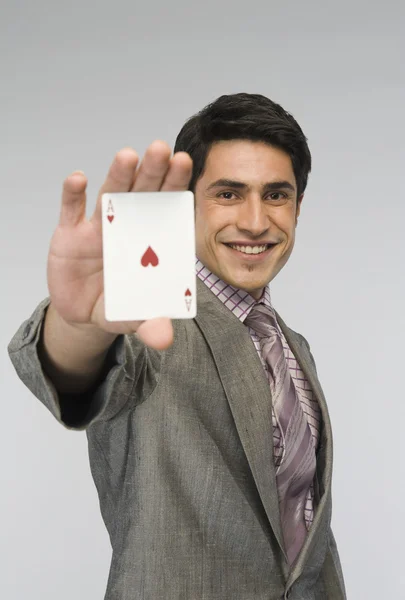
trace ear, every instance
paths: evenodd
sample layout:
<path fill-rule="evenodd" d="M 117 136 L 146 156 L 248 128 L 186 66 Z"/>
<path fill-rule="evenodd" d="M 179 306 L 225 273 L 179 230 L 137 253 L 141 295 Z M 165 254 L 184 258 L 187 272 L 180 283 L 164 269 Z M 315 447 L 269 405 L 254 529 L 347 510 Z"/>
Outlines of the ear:
<path fill-rule="evenodd" d="M 304 195 L 305 194 L 301 194 L 301 195 L 298 199 L 296 209 L 295 227 L 298 223 L 298 218 L 300 214 L 300 211 L 302 202 Z"/>

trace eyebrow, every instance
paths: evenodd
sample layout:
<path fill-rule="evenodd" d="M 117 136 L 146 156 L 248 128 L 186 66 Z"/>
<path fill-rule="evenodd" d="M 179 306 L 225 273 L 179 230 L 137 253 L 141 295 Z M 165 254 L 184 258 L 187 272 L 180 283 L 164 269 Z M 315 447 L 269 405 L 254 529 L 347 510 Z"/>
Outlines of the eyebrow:
<path fill-rule="evenodd" d="M 245 191 L 249 191 L 252 187 L 247 184 L 240 181 L 221 178 L 209 185 L 206 191 L 210 191 L 214 188 L 223 187 L 228 187 Z M 285 180 L 281 180 L 267 183 L 262 186 L 262 191 L 263 193 L 276 191 L 280 189 L 287 189 L 296 192 L 295 187 L 289 182 Z"/>

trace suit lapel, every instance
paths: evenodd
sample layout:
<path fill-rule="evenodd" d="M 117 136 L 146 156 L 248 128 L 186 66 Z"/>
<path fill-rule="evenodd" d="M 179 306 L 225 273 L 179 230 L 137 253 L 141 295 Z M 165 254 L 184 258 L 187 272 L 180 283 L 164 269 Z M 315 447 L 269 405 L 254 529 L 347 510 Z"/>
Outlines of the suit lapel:
<path fill-rule="evenodd" d="M 270 389 L 261 363 L 247 328 L 207 287 L 197 276 L 197 314 L 195 321 L 201 330 L 212 353 L 235 423 L 243 447 L 264 508 L 280 548 L 285 556 L 281 527 L 273 454 L 273 436 Z"/>

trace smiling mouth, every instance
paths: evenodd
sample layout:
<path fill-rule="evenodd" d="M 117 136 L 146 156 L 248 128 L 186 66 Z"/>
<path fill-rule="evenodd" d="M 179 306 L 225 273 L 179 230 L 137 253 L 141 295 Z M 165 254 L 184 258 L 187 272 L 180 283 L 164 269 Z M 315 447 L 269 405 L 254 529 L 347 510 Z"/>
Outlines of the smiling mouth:
<path fill-rule="evenodd" d="M 225 245 L 239 254 L 248 257 L 252 257 L 261 256 L 265 254 L 268 254 L 270 250 L 278 244 L 267 244 L 252 246 L 239 246 L 225 243 Z"/>

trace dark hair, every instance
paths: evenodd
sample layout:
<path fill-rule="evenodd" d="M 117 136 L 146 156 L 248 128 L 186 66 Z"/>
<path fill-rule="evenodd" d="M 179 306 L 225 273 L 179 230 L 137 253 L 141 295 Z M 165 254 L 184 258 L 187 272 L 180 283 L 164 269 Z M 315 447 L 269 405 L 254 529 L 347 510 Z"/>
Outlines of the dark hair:
<path fill-rule="evenodd" d="M 305 190 L 311 166 L 311 156 L 304 133 L 292 115 L 285 111 L 282 107 L 266 97 L 259 94 L 238 93 L 231 95 L 223 95 L 186 121 L 177 137 L 174 152 L 185 151 L 190 155 L 193 161 L 193 173 L 188 189 L 194 192 L 196 183 L 204 171 L 207 154 L 214 143 L 223 140 L 231 140 L 242 139 L 262 142 L 285 151 L 290 157 L 297 185 L 297 199 Z"/>

